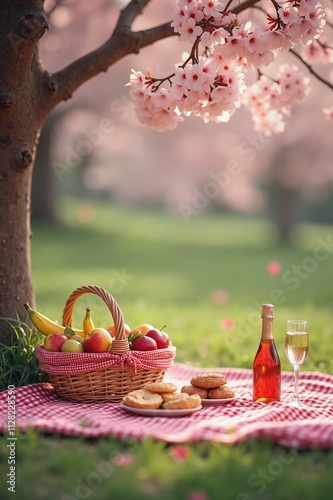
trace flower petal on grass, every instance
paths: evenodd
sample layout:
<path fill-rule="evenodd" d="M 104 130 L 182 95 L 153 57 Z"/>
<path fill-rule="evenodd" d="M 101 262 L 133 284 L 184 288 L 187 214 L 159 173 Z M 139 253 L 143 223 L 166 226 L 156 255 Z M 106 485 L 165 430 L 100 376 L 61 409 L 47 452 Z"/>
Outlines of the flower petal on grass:
<path fill-rule="evenodd" d="M 273 276 L 275 275 L 279 275 L 281 272 L 281 266 L 280 262 L 276 260 L 272 260 L 267 263 L 267 270 L 269 274 Z"/>

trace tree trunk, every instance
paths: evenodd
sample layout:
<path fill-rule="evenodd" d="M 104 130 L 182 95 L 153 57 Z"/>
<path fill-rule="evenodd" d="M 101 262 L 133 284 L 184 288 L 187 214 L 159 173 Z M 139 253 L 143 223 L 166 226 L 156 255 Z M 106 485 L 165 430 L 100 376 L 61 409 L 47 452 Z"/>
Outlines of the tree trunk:
<path fill-rule="evenodd" d="M 276 224 L 278 235 L 277 234 L 278 240 L 282 243 L 290 243 L 293 229 L 295 224 L 295 220 L 299 199 L 297 190 L 286 187 L 278 183 L 272 186 L 273 219 Z"/>
<path fill-rule="evenodd" d="M 55 127 L 59 120 L 64 116 L 64 112 L 53 111 L 46 120 L 42 128 L 37 149 L 32 181 L 31 217 L 33 222 L 39 222 L 53 224 L 57 223 L 57 217 L 55 211 L 55 206 L 57 195 L 57 183 L 54 182 L 55 175 L 51 168 L 51 160 L 50 155 L 52 139 L 52 135 Z"/>
<path fill-rule="evenodd" d="M 1 18 L 0 25 L 1 40 L 0 45 L 0 171 L 1 192 L 0 207 L 1 234 L 0 245 L 0 318 L 9 318 L 25 317 L 23 305 L 26 300 L 34 304 L 34 298 L 31 273 L 30 238 L 30 199 L 32 168 L 40 128 L 44 117 L 39 108 L 35 108 L 36 95 L 40 90 L 36 85 L 32 68 L 38 65 L 36 49 L 38 41 L 47 28 L 47 22 L 44 14 L 42 1 L 28 2 L 20 0 L 13 2 L 0 1 Z M 12 330 L 6 323 L 0 322 L 0 342 L 9 344 L 11 338 Z"/>

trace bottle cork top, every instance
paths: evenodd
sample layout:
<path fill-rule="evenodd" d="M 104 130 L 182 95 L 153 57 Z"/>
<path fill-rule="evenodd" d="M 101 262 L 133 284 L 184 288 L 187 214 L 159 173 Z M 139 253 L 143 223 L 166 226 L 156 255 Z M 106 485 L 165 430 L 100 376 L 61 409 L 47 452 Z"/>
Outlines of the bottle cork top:
<path fill-rule="evenodd" d="M 262 305 L 261 318 L 274 318 L 274 306 L 271 304 L 264 304 Z"/>

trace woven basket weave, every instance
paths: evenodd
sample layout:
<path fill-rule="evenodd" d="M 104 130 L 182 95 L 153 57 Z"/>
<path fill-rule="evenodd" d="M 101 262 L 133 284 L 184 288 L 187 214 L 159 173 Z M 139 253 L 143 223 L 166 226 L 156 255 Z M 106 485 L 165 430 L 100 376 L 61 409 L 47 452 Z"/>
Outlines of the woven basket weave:
<path fill-rule="evenodd" d="M 78 298 L 84 294 L 91 293 L 100 297 L 108 307 L 113 319 L 115 328 L 115 336 L 110 351 L 106 353 L 74 353 L 52 352 L 45 350 L 43 346 L 37 346 L 36 353 L 41 369 L 48 374 L 57 394 L 67 400 L 84 403 L 103 402 L 119 402 L 128 392 L 142 388 L 146 383 L 162 381 L 166 371 L 172 364 L 176 353 L 175 347 L 171 346 L 165 349 L 159 349 L 152 351 L 131 351 L 125 332 L 123 315 L 115 299 L 103 288 L 91 285 L 78 287 L 67 299 L 63 313 L 62 325 L 72 326 L 72 319 L 74 306 Z"/>

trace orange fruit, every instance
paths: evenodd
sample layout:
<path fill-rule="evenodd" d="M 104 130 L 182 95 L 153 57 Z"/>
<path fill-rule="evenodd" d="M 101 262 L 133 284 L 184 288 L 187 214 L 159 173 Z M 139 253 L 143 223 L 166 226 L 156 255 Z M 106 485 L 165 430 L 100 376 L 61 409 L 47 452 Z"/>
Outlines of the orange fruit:
<path fill-rule="evenodd" d="M 112 325 L 107 328 L 107 329 L 112 336 L 115 337 L 115 327 L 116 326 Z M 131 329 L 129 325 L 125 324 L 124 325 L 125 333 L 126 337 L 131 333 Z"/>
<path fill-rule="evenodd" d="M 132 333 L 140 333 L 144 335 L 150 330 L 155 328 L 152 325 L 148 324 L 142 324 L 136 327 L 132 330 Z"/>

